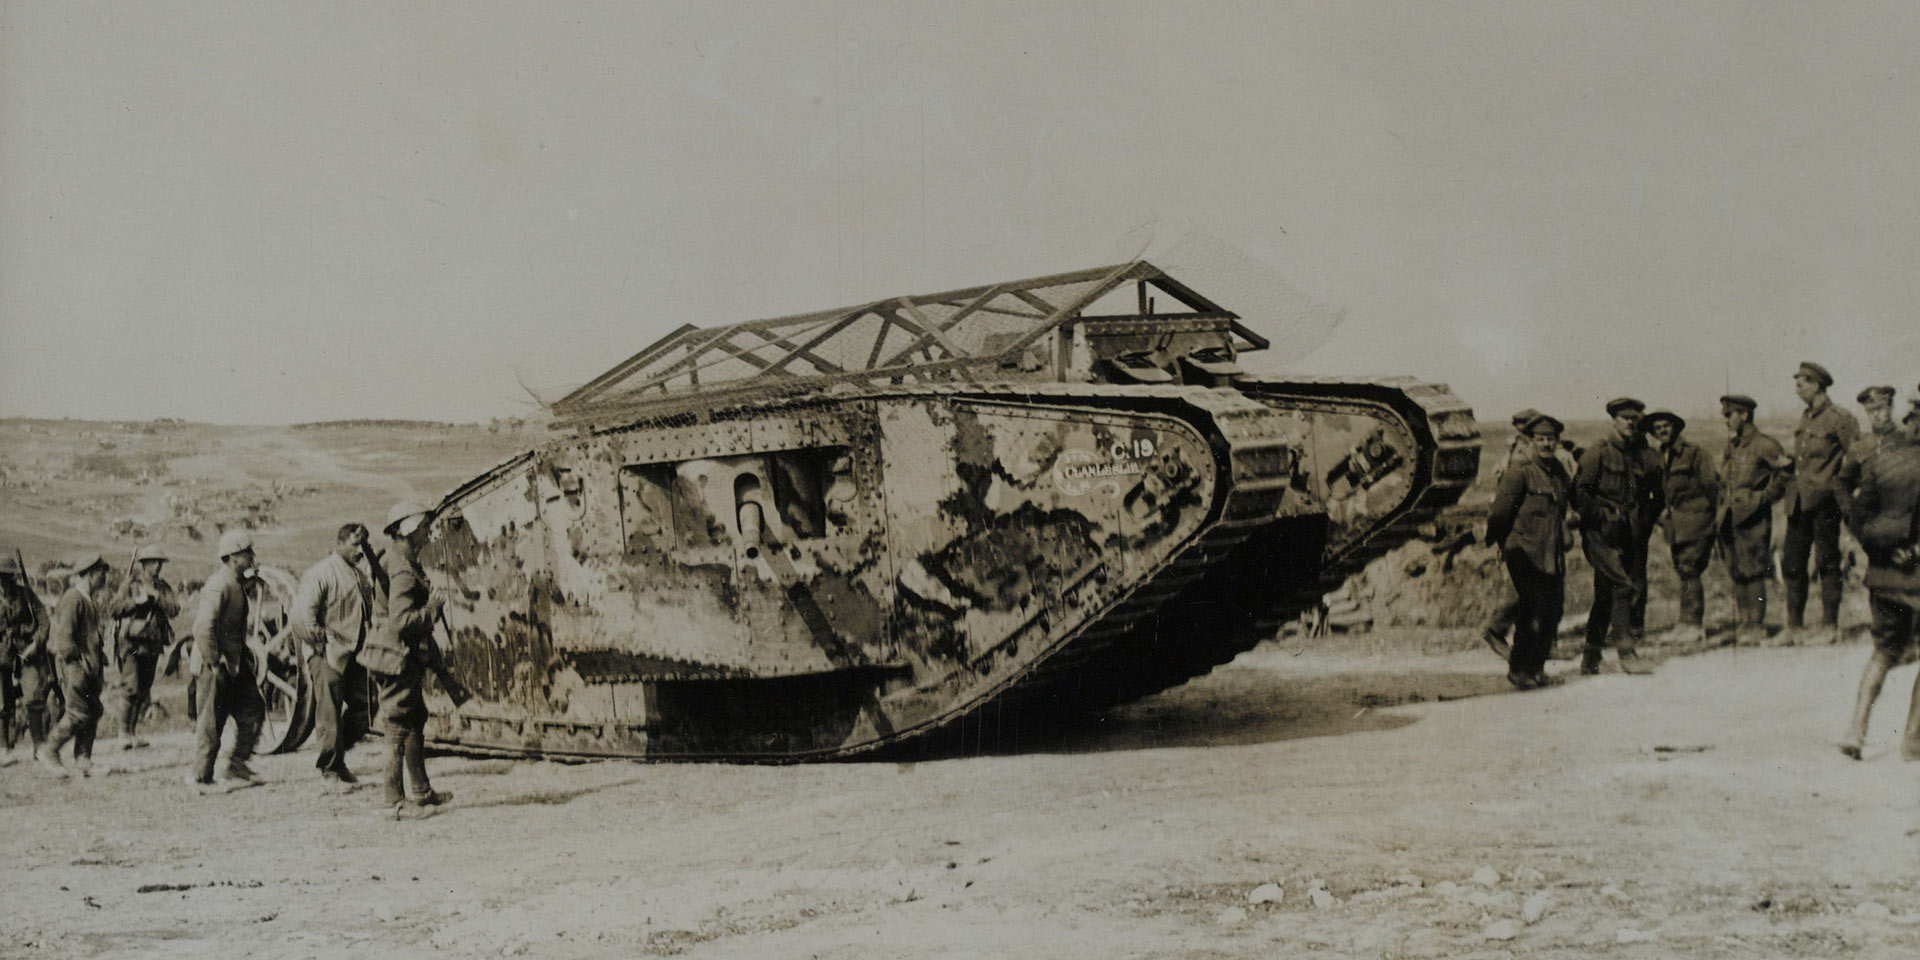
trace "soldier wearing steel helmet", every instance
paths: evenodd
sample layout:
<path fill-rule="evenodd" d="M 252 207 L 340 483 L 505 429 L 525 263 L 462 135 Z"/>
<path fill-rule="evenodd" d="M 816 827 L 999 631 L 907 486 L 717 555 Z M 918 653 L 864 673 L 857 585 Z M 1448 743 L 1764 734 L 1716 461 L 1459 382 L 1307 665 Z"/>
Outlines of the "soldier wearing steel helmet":
<path fill-rule="evenodd" d="M 1730 435 L 1722 455 L 1720 470 L 1724 490 L 1714 517 L 1715 536 L 1733 584 L 1737 616 L 1734 642 L 1758 640 L 1765 629 L 1768 582 L 1773 575 L 1772 546 L 1773 505 L 1782 498 L 1791 479 L 1793 462 L 1779 443 L 1753 425 L 1758 402 L 1746 395 L 1721 396 L 1722 415 Z"/>
<path fill-rule="evenodd" d="M 265 719 L 265 703 L 255 682 L 253 656 L 247 645 L 250 604 L 243 579 L 254 566 L 254 549 L 250 533 L 242 528 L 223 532 L 218 545 L 219 566 L 202 587 L 193 626 L 192 660 L 197 707 L 195 761 L 186 778 L 190 787 L 201 793 L 214 784 L 214 769 L 226 720 L 234 720 L 235 741 L 222 775 L 229 785 L 257 784 L 261 779 L 248 765 Z"/>
<path fill-rule="evenodd" d="M 385 803 L 400 817 L 420 808 L 444 804 L 452 799 L 452 793 L 433 789 L 424 762 L 424 729 L 428 714 L 424 697 L 425 676 L 429 671 L 445 676 L 445 666 L 431 632 L 445 600 L 431 590 L 417 555 L 430 536 L 431 509 L 415 501 L 403 501 L 390 509 L 383 531 L 392 543 L 384 555 L 384 568 L 389 590 L 385 623 L 367 638 L 357 658 L 375 679 L 383 732 L 390 746 L 383 778 Z"/>
<path fill-rule="evenodd" d="M 19 560 L 19 554 L 11 548 L 0 548 L 0 749 L 6 750 L 6 758 L 0 765 L 10 765 L 18 759 L 13 754 L 23 729 L 28 732 L 35 755 L 48 731 L 47 696 L 51 670 L 47 647 L 51 621 Z"/>
<path fill-rule="evenodd" d="M 1680 581 L 1680 622 L 1676 629 L 1686 641 L 1700 642 L 1705 640 L 1704 618 L 1705 594 L 1702 578 L 1710 558 L 1713 541 L 1713 522 L 1721 493 L 1719 475 L 1704 450 L 1682 436 L 1687 422 L 1676 413 L 1663 409 L 1648 413 L 1643 420 L 1660 453 L 1665 506 L 1660 522 L 1669 544 L 1674 569 Z"/>
<path fill-rule="evenodd" d="M 1664 501 L 1658 455 L 1648 447 L 1639 425 L 1646 405 L 1637 399 L 1622 397 L 1605 404 L 1614 431 L 1583 454 L 1572 488 L 1572 504 L 1581 521 L 1583 551 L 1594 571 L 1594 595 L 1588 621 L 1581 673 L 1598 673 L 1605 644 L 1613 643 L 1623 672 L 1638 674 L 1650 672 L 1637 650 L 1644 631 L 1647 546 Z"/>
<path fill-rule="evenodd" d="M 1811 579 L 1816 573 L 1820 582 L 1824 633 L 1829 641 L 1838 640 L 1838 616 L 1843 595 L 1839 535 L 1842 524 L 1841 505 L 1833 489 L 1847 449 L 1861 436 L 1856 418 L 1830 401 L 1825 391 L 1835 382 L 1831 374 L 1818 363 L 1803 362 L 1793 376 L 1796 393 L 1806 405 L 1794 437 L 1794 472 L 1785 497 L 1786 531 L 1782 548 L 1782 573 L 1787 593 L 1787 626 L 1791 640 L 1804 631 L 1804 615 Z"/>
<path fill-rule="evenodd" d="M 94 739 L 102 712 L 101 696 L 104 662 L 102 624 L 97 597 L 101 597 L 110 567 L 98 553 L 88 553 L 75 560 L 68 588 L 56 604 L 49 633 L 48 645 L 65 703 L 65 714 L 54 726 L 40 752 L 40 761 L 50 773 L 63 778 L 72 775 L 59 753 L 68 743 L 72 743 L 73 769 L 83 776 L 91 774 Z"/>
<path fill-rule="evenodd" d="M 133 570 L 106 608 L 123 699 L 121 749 L 144 748 L 149 743 L 137 733 L 139 721 L 148 704 L 159 658 L 172 640 L 172 620 L 181 609 L 172 586 L 160 576 L 168 557 L 158 546 L 146 545 L 135 552 Z"/>

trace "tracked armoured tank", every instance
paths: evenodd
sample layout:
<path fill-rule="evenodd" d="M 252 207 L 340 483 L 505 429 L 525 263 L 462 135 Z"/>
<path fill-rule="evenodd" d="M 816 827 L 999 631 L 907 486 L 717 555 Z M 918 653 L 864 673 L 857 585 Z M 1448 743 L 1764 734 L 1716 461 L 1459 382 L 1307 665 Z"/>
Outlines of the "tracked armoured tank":
<path fill-rule="evenodd" d="M 1179 684 L 1249 649 L 1370 559 L 1400 543 L 1473 481 L 1480 443 L 1470 411 L 1443 386 L 1406 379 L 1346 380 L 1249 376 L 1238 357 L 1269 344 L 1238 317 L 1144 260 L 1094 270 L 881 301 L 839 310 L 711 328 L 682 327 L 554 404 L 559 437 L 464 484 L 439 503 L 423 563 L 451 596 L 442 643 L 453 672 L 476 696 L 458 708 L 430 686 L 428 738 L 453 749 L 554 756 L 793 761 L 974 750 L 1064 714 L 1092 712 Z"/>

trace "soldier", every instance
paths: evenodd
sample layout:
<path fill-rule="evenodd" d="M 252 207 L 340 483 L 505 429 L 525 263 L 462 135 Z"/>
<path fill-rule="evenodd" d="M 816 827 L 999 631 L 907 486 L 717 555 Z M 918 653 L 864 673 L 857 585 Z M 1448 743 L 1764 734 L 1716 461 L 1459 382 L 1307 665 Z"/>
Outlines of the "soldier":
<path fill-rule="evenodd" d="M 1507 637 L 1520 613 L 1521 597 L 1508 589 L 1497 604 L 1483 632 L 1483 639 L 1496 655 L 1505 660 L 1510 660 L 1511 650 Z M 1523 463 L 1533 456 L 1533 447 L 1525 428 L 1542 413 L 1532 408 L 1526 408 L 1512 415 L 1512 425 L 1515 432 L 1506 452 L 1496 467 L 1493 475 L 1496 487 L 1495 502 L 1499 499 L 1498 486 L 1516 460 Z M 1487 543 L 1497 546 L 1498 541 L 1490 537 Z"/>
<path fill-rule="evenodd" d="M 27 729 L 35 758 L 48 732 L 47 696 L 51 670 L 47 644 L 51 622 L 37 593 L 32 588 L 17 551 L 7 550 L 0 557 L 0 744 L 8 753 L 1 767 L 18 761 L 13 754 L 23 728 Z"/>
<path fill-rule="evenodd" d="M 431 591 L 417 554 L 429 539 L 430 510 L 417 502 L 403 501 L 390 509 L 383 531 L 392 543 L 383 558 L 389 588 L 387 618 L 381 630 L 368 638 L 358 658 L 375 679 L 379 700 L 379 714 L 391 749 L 384 772 L 384 800 L 400 817 L 410 808 L 445 804 L 453 794 L 432 788 L 424 763 L 424 729 L 427 713 L 424 697 L 424 676 L 429 670 L 444 676 L 445 668 L 431 632 L 445 599 Z"/>
<path fill-rule="evenodd" d="M 1841 559 L 1838 540 L 1842 519 L 1840 504 L 1834 495 L 1835 478 L 1847 449 L 1860 436 L 1856 419 L 1829 401 L 1826 392 L 1834 378 L 1819 364 L 1804 361 L 1794 375 L 1795 392 L 1806 405 L 1794 437 L 1794 474 L 1786 495 L 1786 531 L 1782 553 L 1783 574 L 1787 591 L 1787 625 L 1789 642 L 1801 639 L 1810 580 L 1808 561 L 1810 551 L 1821 586 L 1823 629 L 1830 641 L 1838 640 L 1838 618 L 1842 592 Z"/>
<path fill-rule="evenodd" d="M 55 776 L 65 778 L 71 774 L 61 760 L 60 751 L 70 741 L 73 746 L 74 768 L 83 776 L 90 776 L 95 735 L 102 712 L 101 697 L 104 661 L 100 611 L 94 598 L 103 591 L 110 567 L 98 553 L 89 553 L 76 560 L 68 588 L 56 604 L 49 633 L 48 645 L 65 704 L 64 714 L 48 735 L 47 741 L 39 752 L 42 765 Z"/>
<path fill-rule="evenodd" d="M 1847 449 L 1840 468 L 1836 473 L 1833 491 L 1843 516 L 1851 520 L 1850 513 L 1853 492 L 1858 485 L 1863 464 L 1881 444 L 1882 439 L 1902 432 L 1894 420 L 1893 407 L 1897 391 L 1892 386 L 1871 386 L 1861 391 L 1855 398 L 1867 416 L 1868 430 Z"/>
<path fill-rule="evenodd" d="M 365 707 L 366 675 L 355 659 L 368 634 L 376 594 L 374 580 L 355 563 L 363 557 L 372 572 L 380 571 L 369 546 L 367 528 L 358 523 L 347 523 L 338 530 L 334 550 L 303 573 L 292 605 L 294 629 L 303 642 L 309 674 L 313 682 L 318 753 L 315 764 L 324 779 L 350 784 L 357 782 L 345 763 L 345 754 L 365 732 Z"/>
<path fill-rule="evenodd" d="M 1703 642 L 1705 638 L 1703 574 L 1709 562 L 1713 541 L 1713 525 L 1721 493 L 1719 476 L 1703 449 L 1682 437 L 1686 424 L 1679 415 L 1664 409 L 1647 414 L 1645 422 L 1653 439 L 1659 444 L 1665 508 L 1661 521 L 1680 583 L 1680 621 L 1676 629 L 1686 641 Z"/>
<path fill-rule="evenodd" d="M 1647 545 L 1663 503 L 1658 455 L 1647 446 L 1639 427 L 1645 405 L 1639 400 L 1624 397 L 1611 400 L 1605 408 L 1612 420 L 1613 432 L 1583 454 L 1570 496 L 1583 532 L 1583 550 L 1594 572 L 1594 596 L 1588 620 L 1581 672 L 1588 675 L 1598 673 L 1604 644 L 1611 638 L 1623 671 L 1634 675 L 1650 672 L 1636 649 L 1644 633 Z"/>
<path fill-rule="evenodd" d="M 1523 429 L 1532 450 L 1502 474 L 1488 523 L 1487 542 L 1499 546 L 1519 599 L 1507 679 L 1518 689 L 1527 690 L 1555 683 L 1544 671 L 1564 608 L 1565 551 L 1570 547 L 1566 518 L 1572 481 L 1556 456 L 1563 424 L 1546 414 L 1537 414 Z"/>
<path fill-rule="evenodd" d="M 197 708 L 195 761 L 185 780 L 197 794 L 213 784 L 214 768 L 226 719 L 233 718 L 235 729 L 234 745 L 222 775 L 232 786 L 259 783 L 261 779 L 248 765 L 264 720 L 266 706 L 255 683 L 252 653 L 246 644 L 249 628 L 249 600 L 242 580 L 253 568 L 254 552 L 250 534 L 241 528 L 223 532 L 217 549 L 221 564 L 202 587 L 193 628 L 193 667 Z"/>
<path fill-rule="evenodd" d="M 1912 643 L 1916 609 L 1920 609 L 1920 478 L 1920 443 L 1898 432 L 1882 442 L 1863 462 L 1849 521 L 1870 562 L 1865 582 L 1870 592 L 1874 650 L 1863 673 L 1850 726 L 1838 747 L 1843 754 L 1857 760 L 1861 758 L 1869 715 L 1888 673 Z M 1902 742 L 1902 758 L 1920 761 L 1920 683 L 1917 679 Z M 1909 425 L 1920 424 L 1920 409 L 1907 417 Z"/>
<path fill-rule="evenodd" d="M 1791 477 L 1792 462 L 1778 442 L 1752 425 L 1757 402 L 1744 394 L 1721 396 L 1722 411 L 1730 436 L 1720 464 L 1723 492 L 1713 524 L 1721 552 L 1728 566 L 1736 602 L 1736 630 L 1731 643 L 1764 631 L 1767 599 L 1767 584 L 1772 576 L 1772 507 L 1784 494 Z"/>
<path fill-rule="evenodd" d="M 123 699 L 122 750 L 147 747 L 149 742 L 137 735 L 138 721 L 149 703 L 157 662 L 172 638 L 171 620 L 181 612 L 172 587 L 160 575 L 167 558 L 157 546 L 142 546 L 135 554 L 136 567 L 106 610 L 113 626 L 113 641 Z"/>

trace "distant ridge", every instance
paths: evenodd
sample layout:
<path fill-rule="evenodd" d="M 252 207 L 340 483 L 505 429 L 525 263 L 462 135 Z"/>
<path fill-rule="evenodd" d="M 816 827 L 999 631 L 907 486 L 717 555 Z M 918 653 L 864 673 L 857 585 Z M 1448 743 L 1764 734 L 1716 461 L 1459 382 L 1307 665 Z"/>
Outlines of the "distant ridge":
<path fill-rule="evenodd" d="M 450 422 L 403 419 L 351 419 L 341 420 L 317 421 L 293 424 L 289 429 L 302 430 L 377 427 L 382 428 L 448 429 L 475 426 L 471 424 L 458 424 Z"/>

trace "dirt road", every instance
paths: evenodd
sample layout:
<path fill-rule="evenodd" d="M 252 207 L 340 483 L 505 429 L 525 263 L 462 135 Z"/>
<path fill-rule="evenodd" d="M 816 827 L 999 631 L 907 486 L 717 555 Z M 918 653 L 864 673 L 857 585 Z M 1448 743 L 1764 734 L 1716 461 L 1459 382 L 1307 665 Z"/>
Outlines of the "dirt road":
<path fill-rule="evenodd" d="M 916 764 L 749 767 L 433 760 L 437 785 L 457 793 L 456 806 L 428 820 L 396 823 L 379 814 L 375 787 L 327 794 L 312 777 L 310 751 L 263 761 L 270 785 L 199 800 L 180 785 L 185 735 L 129 755 L 104 740 L 100 756 L 127 768 L 81 782 L 51 782 L 23 765 L 0 771 L 7 826 L 0 848 L 0 955 L 30 957 L 638 956 L 755 957 L 1669 957 L 1920 956 L 1920 765 L 1900 762 L 1894 741 L 1915 668 L 1895 672 L 1864 762 L 1845 761 L 1832 747 L 1866 648 L 1726 650 L 1668 663 L 1653 677 L 1600 676 L 1542 692 L 1506 694 L 1485 654 L 1383 660 L 1260 649 L 1203 679 L 1021 752 Z M 377 745 L 353 754 L 362 777 L 377 773 Z M 1279 885 L 1278 902 L 1249 902 L 1266 883 Z"/>

